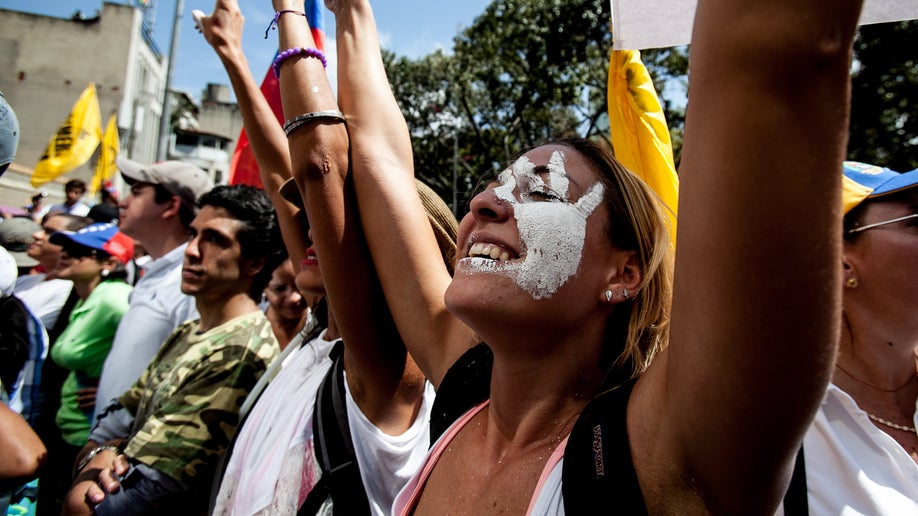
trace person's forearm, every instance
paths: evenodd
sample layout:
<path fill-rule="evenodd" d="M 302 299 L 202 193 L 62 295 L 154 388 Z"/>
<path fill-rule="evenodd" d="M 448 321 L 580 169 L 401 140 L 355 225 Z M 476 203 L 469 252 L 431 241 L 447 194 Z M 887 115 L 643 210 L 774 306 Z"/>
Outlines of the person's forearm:
<path fill-rule="evenodd" d="M 130 434 L 130 430 L 134 421 L 134 417 L 129 410 L 121 406 L 116 402 L 111 405 L 103 414 L 91 430 L 88 439 L 97 443 L 105 443 L 111 441 L 123 439 Z"/>
<path fill-rule="evenodd" d="M 46 455 L 46 449 L 42 442 L 21 416 L 10 409 L 4 404 L 0 403 L 0 478 L 7 479 L 33 476 L 44 462 Z"/>
<path fill-rule="evenodd" d="M 404 343 L 427 377 L 437 385 L 450 364 L 474 342 L 471 332 L 446 310 L 443 295 L 450 278 L 429 222 L 416 190 L 410 136 L 405 120 L 390 87 L 381 54 L 373 13 L 367 0 L 338 1 L 334 10 L 336 14 L 336 40 L 339 58 L 338 89 L 341 108 L 348 118 L 348 130 L 351 140 L 352 171 L 361 220 L 372 257 L 387 303 Z"/>
<path fill-rule="evenodd" d="M 233 88 L 251 147 L 259 166 L 262 181 L 268 194 L 273 196 L 284 181 L 291 177 L 289 152 L 285 135 L 273 112 L 251 72 L 245 57 L 240 50 L 221 57 Z"/>
<path fill-rule="evenodd" d="M 278 192 L 281 185 L 292 176 L 290 156 L 286 137 L 271 108 L 255 81 L 244 56 L 241 52 L 231 52 L 228 57 L 222 59 L 234 91 L 252 151 L 257 163 L 262 183 L 276 209 L 283 238 L 292 262 L 297 264 L 303 259 L 307 243 L 304 238 L 304 230 L 295 219 L 296 208 L 281 197 Z"/>
<path fill-rule="evenodd" d="M 339 58 L 338 67 L 338 96 L 341 109 L 348 116 L 352 150 L 365 159 L 375 159 L 371 149 L 381 150 L 383 159 L 388 159 L 390 155 L 398 163 L 410 166 L 396 167 L 388 172 L 413 175 L 411 143 L 407 125 L 390 87 L 381 54 L 374 15 L 367 0 L 344 1 L 336 10 L 336 46 Z"/>

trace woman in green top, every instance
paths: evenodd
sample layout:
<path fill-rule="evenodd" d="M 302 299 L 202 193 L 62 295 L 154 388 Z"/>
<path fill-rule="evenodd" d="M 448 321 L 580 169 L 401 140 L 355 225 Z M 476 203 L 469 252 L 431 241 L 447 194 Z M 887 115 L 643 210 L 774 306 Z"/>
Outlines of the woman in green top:
<path fill-rule="evenodd" d="M 57 276 L 72 281 L 79 300 L 71 313 L 67 327 L 59 337 L 51 351 L 53 361 L 68 370 L 69 374 L 61 389 L 61 403 L 56 418 L 62 440 L 49 447 L 49 461 L 68 479 L 77 453 L 86 442 L 92 421 L 96 385 L 119 322 L 129 306 L 128 297 L 132 287 L 124 283 L 126 263 L 131 260 L 134 247 L 131 239 L 118 231 L 114 224 L 92 224 L 76 232 L 56 232 L 50 238 L 51 242 L 64 248 L 57 269 Z M 56 489 L 43 481 L 43 489 Z"/>

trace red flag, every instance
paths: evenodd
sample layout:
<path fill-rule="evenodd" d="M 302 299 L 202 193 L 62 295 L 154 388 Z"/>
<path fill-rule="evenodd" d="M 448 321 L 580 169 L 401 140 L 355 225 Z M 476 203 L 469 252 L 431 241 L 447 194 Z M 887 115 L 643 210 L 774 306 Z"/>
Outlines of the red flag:
<path fill-rule="evenodd" d="M 245 184 L 261 188 L 263 186 L 260 177 L 259 171 L 244 128 L 242 128 L 230 163 L 229 184 Z M 284 121 L 278 80 L 270 64 L 260 87 L 262 93 L 271 107 L 280 124 Z M 310 24 L 312 35 L 319 50 L 324 50 L 324 13 L 321 2 L 314 0 L 308 0 L 306 4 L 306 13 Z"/>

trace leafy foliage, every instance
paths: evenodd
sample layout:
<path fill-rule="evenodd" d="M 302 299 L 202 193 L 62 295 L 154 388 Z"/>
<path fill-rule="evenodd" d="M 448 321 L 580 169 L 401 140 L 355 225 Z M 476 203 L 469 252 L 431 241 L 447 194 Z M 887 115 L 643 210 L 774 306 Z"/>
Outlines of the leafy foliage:
<path fill-rule="evenodd" d="M 918 168 L 918 73 L 918 20 L 865 26 L 860 28 L 855 43 L 855 63 L 852 84 L 852 104 L 851 125 L 848 155 L 850 159 L 886 166 L 895 170 L 904 171 Z"/>
<path fill-rule="evenodd" d="M 584 137 L 608 137 L 607 78 L 612 38 L 608 0 L 494 0 L 472 25 L 455 37 L 453 55 L 438 51 L 415 60 L 384 53 L 389 79 L 412 133 L 416 173 L 447 200 L 453 199 L 455 174 L 457 212 L 463 213 L 470 193 L 483 175 L 500 169 L 521 152 L 549 138 L 577 135 Z M 856 40 L 849 158 L 905 170 L 918 168 L 918 100 L 917 21 L 863 26 Z M 661 99 L 672 137 L 677 166 L 681 149 L 688 64 L 688 47 L 642 50 L 642 59 L 649 70 Z"/>

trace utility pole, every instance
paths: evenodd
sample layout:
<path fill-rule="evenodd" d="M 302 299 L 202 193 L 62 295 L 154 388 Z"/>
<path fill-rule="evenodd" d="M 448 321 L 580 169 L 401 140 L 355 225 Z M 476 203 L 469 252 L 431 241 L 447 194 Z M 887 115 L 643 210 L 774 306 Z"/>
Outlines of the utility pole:
<path fill-rule="evenodd" d="M 459 158 L 458 153 L 458 140 L 459 126 L 457 125 L 454 131 L 453 178 L 453 182 L 452 203 L 454 216 L 458 218 L 459 207 L 458 206 L 458 162 Z"/>
<path fill-rule="evenodd" d="M 180 25 L 184 4 L 184 0 L 176 0 L 175 6 L 175 10 L 168 61 L 162 105 L 162 112 L 159 131 L 159 141 L 157 149 L 157 161 L 166 161 L 171 131 L 170 120 L 170 93 L 176 52 L 178 44 L 180 29 Z"/>

